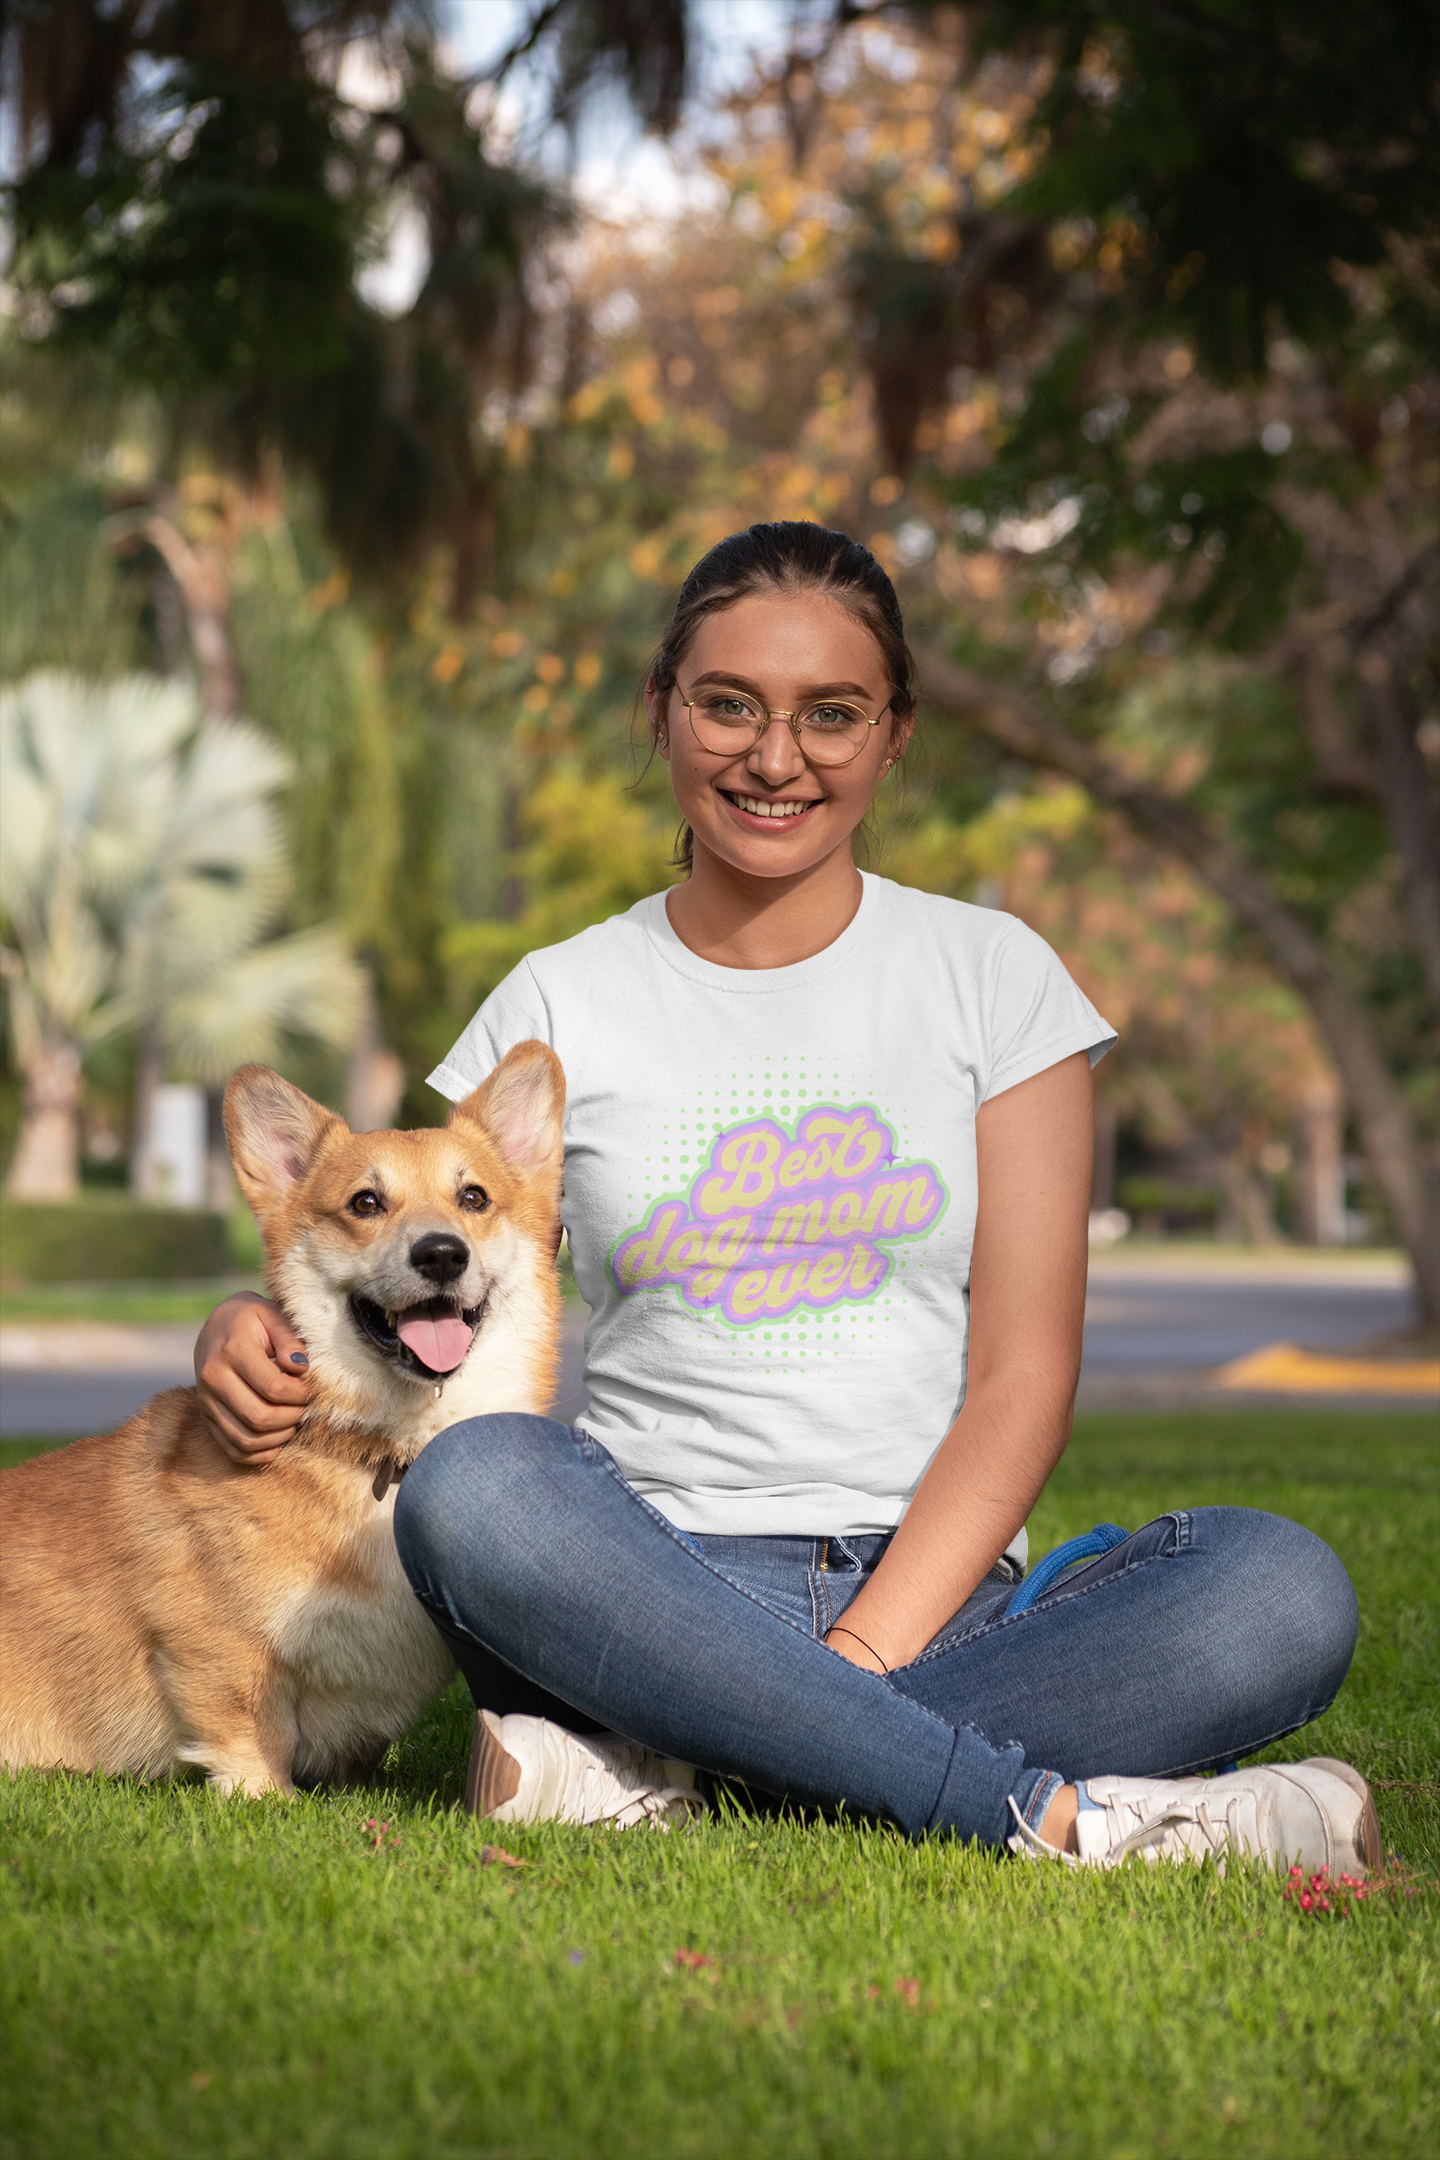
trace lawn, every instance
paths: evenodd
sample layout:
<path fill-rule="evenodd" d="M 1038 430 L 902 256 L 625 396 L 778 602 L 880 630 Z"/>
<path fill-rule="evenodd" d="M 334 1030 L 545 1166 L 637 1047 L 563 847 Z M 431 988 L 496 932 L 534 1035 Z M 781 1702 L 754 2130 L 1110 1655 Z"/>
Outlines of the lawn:
<path fill-rule="evenodd" d="M 1228 1500 L 1286 1511 L 1329 1539 L 1353 1571 L 1364 1615 L 1356 1665 L 1335 1710 L 1276 1754 L 1336 1753 L 1375 1779 L 1397 1885 L 1341 1919 L 1301 1914 L 1275 1881 L 1249 1869 L 1144 1870 L 1083 1879 L 935 1840 L 911 1847 L 887 1829 L 725 1818 L 672 1836 L 544 1828 L 488 1832 L 455 1811 L 470 1721 L 458 1691 L 434 1706 L 367 1792 L 227 1804 L 200 1787 L 29 1775 L 0 1785 L 4 1822 L 4 2149 L 11 2160 L 180 2154 L 316 2160 L 571 2160 L 571 2156 L 856 2155 L 1270 2156 L 1430 2155 L 1436 2148 L 1440 1941 L 1440 1651 L 1435 1618 L 1438 1440 L 1427 1417 L 1280 1411 L 1086 1417 L 1031 1526 L 1036 1551 L 1105 1518 L 1134 1526 L 1167 1505 Z"/>
<path fill-rule="evenodd" d="M 67 1322 L 77 1324 L 199 1324 L 222 1299 L 238 1289 L 263 1289 L 262 1277 L 252 1273 L 192 1281 L 91 1283 L 65 1282 L 12 1285 L 0 1293 L 0 1324 L 14 1324 Z"/>

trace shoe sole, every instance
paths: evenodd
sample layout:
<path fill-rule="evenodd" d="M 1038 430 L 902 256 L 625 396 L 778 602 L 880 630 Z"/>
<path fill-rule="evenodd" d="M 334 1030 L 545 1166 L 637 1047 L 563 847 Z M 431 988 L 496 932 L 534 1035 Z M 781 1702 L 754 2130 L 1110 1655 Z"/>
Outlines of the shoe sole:
<path fill-rule="evenodd" d="M 1365 1864 L 1370 1871 L 1377 1872 L 1383 1868 L 1384 1858 L 1383 1840 L 1373 1795 L 1367 1782 L 1354 1766 L 1332 1758 L 1306 1758 L 1306 1765 L 1321 1769 L 1347 1785 L 1363 1802 L 1357 1833 L 1357 1839 Z"/>
<path fill-rule="evenodd" d="M 474 1816 L 489 1817 L 499 1807 L 516 1796 L 521 1782 L 521 1764 L 509 1755 L 489 1728 L 482 1714 L 477 1713 L 465 1787 L 465 1809 Z"/>

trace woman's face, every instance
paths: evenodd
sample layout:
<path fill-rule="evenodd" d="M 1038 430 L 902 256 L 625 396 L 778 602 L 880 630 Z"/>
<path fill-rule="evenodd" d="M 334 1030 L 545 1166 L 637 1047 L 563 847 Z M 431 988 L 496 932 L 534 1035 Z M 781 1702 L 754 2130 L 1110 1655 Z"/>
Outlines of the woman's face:
<path fill-rule="evenodd" d="M 857 756 L 843 766 L 808 765 L 789 725 L 781 719 L 736 754 L 709 752 L 695 739 L 683 701 L 720 686 L 742 690 L 770 711 L 793 712 L 826 697 L 861 705 L 869 715 L 881 714 L 891 693 L 878 646 L 869 631 L 832 598 L 811 593 L 751 595 L 703 620 L 677 672 L 677 686 L 663 697 L 647 690 L 647 712 L 662 755 L 669 761 L 675 802 L 694 833 L 696 846 L 750 876 L 791 876 L 807 870 L 847 843 L 868 809 L 883 767 L 903 752 L 914 718 L 895 720 L 887 708 Z"/>

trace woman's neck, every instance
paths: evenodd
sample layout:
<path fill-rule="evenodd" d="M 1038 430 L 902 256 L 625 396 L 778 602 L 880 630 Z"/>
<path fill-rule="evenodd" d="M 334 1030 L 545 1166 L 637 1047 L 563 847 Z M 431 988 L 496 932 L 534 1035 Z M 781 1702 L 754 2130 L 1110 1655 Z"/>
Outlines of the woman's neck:
<path fill-rule="evenodd" d="M 826 949 L 842 935 L 859 910 L 864 887 L 847 845 L 792 878 L 750 877 L 697 845 L 690 880 L 666 894 L 666 909 L 672 929 L 689 950 L 713 964 L 750 971 L 792 966 Z"/>

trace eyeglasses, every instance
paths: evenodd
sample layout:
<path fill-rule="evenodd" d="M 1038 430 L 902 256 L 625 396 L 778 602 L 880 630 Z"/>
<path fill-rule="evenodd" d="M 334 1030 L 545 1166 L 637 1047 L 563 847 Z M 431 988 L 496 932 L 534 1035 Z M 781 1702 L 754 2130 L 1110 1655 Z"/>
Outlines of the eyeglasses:
<path fill-rule="evenodd" d="M 700 748 L 717 755 L 736 756 L 750 749 L 776 719 L 786 721 L 804 758 L 813 765 L 834 767 L 854 760 L 864 748 L 876 726 L 890 708 L 890 701 L 872 717 L 862 707 L 841 701 L 819 700 L 795 711 L 769 710 L 747 693 L 721 687 L 709 689 L 690 701 L 680 696 L 677 685 L 676 692 L 687 713 L 691 730 Z"/>

